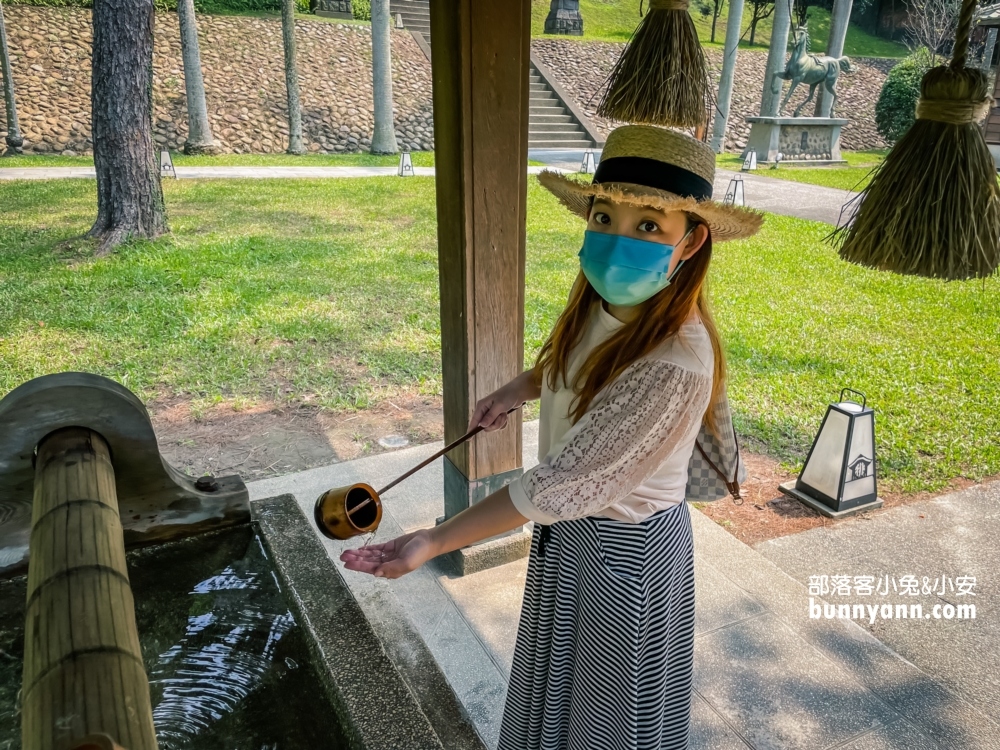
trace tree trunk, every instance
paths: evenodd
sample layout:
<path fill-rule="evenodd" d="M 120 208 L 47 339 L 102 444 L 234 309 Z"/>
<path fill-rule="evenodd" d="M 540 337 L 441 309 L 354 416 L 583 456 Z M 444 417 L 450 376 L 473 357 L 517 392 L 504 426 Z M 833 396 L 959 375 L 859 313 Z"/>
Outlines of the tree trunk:
<path fill-rule="evenodd" d="M 300 97 L 297 68 L 294 20 L 295 0 L 282 0 L 282 25 L 286 84 L 289 119 L 289 140 L 287 153 L 296 155 L 305 153 L 303 142 Z"/>
<path fill-rule="evenodd" d="M 716 30 L 718 17 L 719 17 L 721 10 L 720 6 L 717 4 L 713 6 L 713 16 L 710 39 L 711 43 L 715 43 Z"/>
<path fill-rule="evenodd" d="M 712 140 L 712 148 L 717 153 L 723 153 L 725 145 L 725 136 L 728 124 L 732 96 L 734 76 L 737 59 L 741 25 L 744 6 L 744 0 L 730 0 L 723 60 Z"/>
<path fill-rule="evenodd" d="M 781 86 L 775 94 L 772 88 L 774 80 L 774 74 L 783 71 L 785 67 L 785 58 L 791 19 L 789 3 L 779 1 L 774 5 L 772 30 L 762 95 L 760 115 L 773 117 L 778 115 L 778 111 L 781 100 Z"/>
<path fill-rule="evenodd" d="M 198 33 L 193 0 L 178 0 L 177 9 L 180 31 L 188 116 L 188 137 L 184 145 L 184 152 L 188 154 L 217 154 L 220 150 L 213 137 L 207 111 L 205 91 L 200 56 Z"/>
<path fill-rule="evenodd" d="M 23 141 L 19 127 L 16 106 L 14 83 L 10 60 L 2 8 L 0 3 L 0 73 L 3 77 L 6 115 L 6 128 L 7 132 L 6 139 L 7 149 L 4 155 L 13 155 L 21 152 Z"/>
<path fill-rule="evenodd" d="M 829 57 L 838 58 L 842 56 L 848 26 L 854 0 L 834 0 L 830 30 L 826 53 Z M 826 92 L 825 85 L 820 85 L 814 111 L 814 115 L 818 117 L 830 117 L 833 100 Z"/>
<path fill-rule="evenodd" d="M 755 35 L 757 23 L 759 19 L 755 12 L 752 18 L 750 32 L 749 44 L 753 46 L 755 39 Z"/>
<path fill-rule="evenodd" d="M 371 0 L 371 26 L 373 70 L 374 129 L 370 152 L 374 154 L 393 154 L 399 151 L 394 133 L 390 36 L 389 19 L 390 21 L 389 0 Z"/>
<path fill-rule="evenodd" d="M 152 139 L 152 64 L 154 19 L 153 0 L 94 0 L 92 13 L 93 35 L 91 100 L 94 162 L 97 175 L 98 216 L 88 235 L 102 240 L 98 255 L 108 254 L 118 243 L 132 236 L 154 238 L 168 231 L 161 182 Z"/>

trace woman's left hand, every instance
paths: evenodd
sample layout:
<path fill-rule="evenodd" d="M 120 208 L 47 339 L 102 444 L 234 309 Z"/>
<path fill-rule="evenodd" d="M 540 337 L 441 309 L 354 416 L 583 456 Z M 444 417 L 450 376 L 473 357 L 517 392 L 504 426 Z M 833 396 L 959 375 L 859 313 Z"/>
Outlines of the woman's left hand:
<path fill-rule="evenodd" d="M 373 574 L 377 577 L 397 578 L 418 568 L 438 554 L 430 529 L 419 529 L 383 543 L 345 550 L 340 556 L 347 569 Z"/>

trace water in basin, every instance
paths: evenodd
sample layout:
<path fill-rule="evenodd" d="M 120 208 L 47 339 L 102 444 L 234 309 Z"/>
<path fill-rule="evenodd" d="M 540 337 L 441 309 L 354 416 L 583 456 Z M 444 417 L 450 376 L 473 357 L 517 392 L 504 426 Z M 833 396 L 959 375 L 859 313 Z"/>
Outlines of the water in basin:
<path fill-rule="evenodd" d="M 340 750 L 347 745 L 311 660 L 304 635 L 288 607 L 281 586 L 261 542 L 249 525 L 128 553 L 129 574 L 136 603 L 136 617 L 152 701 L 160 750 Z M 18 695 L 22 674 L 26 581 L 25 577 L 0 582 L 0 750 L 18 750 L 21 746 Z"/>

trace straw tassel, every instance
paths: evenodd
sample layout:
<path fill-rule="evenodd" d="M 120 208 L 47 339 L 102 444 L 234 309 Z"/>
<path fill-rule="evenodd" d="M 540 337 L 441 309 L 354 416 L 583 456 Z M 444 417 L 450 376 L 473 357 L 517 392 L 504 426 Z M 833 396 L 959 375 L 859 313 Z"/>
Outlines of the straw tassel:
<path fill-rule="evenodd" d="M 637 28 L 610 75 L 608 88 L 597 109 L 598 116 L 633 123 L 685 127 L 695 127 L 705 124 L 707 116 L 708 76 L 707 63 L 688 9 L 689 0 L 650 0 L 649 10 Z"/>
<path fill-rule="evenodd" d="M 985 71 L 965 67 L 976 0 L 963 0 L 952 62 L 929 70 L 923 77 L 915 122 L 878 167 L 868 187 L 850 203 L 853 221 L 836 229 L 828 239 L 842 243 L 838 252 L 843 259 L 863 266 L 908 275 L 955 280 L 987 277 L 1000 265 L 1000 191 L 995 163 L 978 124 L 993 104 Z"/>

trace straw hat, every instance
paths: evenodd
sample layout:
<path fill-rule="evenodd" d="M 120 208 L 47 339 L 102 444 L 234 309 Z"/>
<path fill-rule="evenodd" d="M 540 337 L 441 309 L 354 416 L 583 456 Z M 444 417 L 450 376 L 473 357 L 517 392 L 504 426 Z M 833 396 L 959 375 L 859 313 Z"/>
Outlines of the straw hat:
<path fill-rule="evenodd" d="M 538 176 L 540 183 L 557 196 L 565 206 L 584 219 L 588 219 L 591 196 L 606 197 L 614 201 L 666 210 L 682 210 L 697 216 L 710 228 L 713 241 L 724 241 L 749 237 L 759 232 L 764 213 L 749 208 L 727 205 L 711 200 L 715 171 L 715 155 L 709 146 L 683 133 L 651 125 L 624 125 L 611 132 L 603 149 L 601 160 L 591 183 L 583 183 L 551 170 L 544 170 Z"/>

